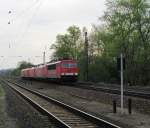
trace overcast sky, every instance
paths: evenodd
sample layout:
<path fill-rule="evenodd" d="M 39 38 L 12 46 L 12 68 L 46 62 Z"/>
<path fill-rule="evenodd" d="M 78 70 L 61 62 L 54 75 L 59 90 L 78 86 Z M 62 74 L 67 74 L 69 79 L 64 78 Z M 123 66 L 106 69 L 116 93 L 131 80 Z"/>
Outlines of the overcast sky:
<path fill-rule="evenodd" d="M 89 29 L 91 28 L 91 24 L 99 24 L 98 17 L 102 16 L 105 9 L 105 0 L 0 0 L 0 58 L 0 69 L 15 68 L 18 62 L 24 60 L 29 61 L 35 64 L 42 63 L 42 54 L 44 50 L 46 50 L 47 62 L 50 55 L 51 55 L 51 51 L 49 49 L 50 45 L 55 42 L 56 35 L 60 33 L 64 33 L 70 25 L 76 25 L 81 28 L 85 26 Z"/>

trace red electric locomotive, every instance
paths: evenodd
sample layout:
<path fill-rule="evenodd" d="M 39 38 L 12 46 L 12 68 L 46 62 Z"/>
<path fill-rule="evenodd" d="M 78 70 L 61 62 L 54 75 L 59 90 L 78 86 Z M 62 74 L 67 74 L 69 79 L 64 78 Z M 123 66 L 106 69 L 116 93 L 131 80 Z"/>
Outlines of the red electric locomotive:
<path fill-rule="evenodd" d="M 21 77 L 23 78 L 30 79 L 28 78 L 33 79 L 44 79 L 53 80 L 70 81 L 77 81 L 78 73 L 79 73 L 79 69 L 77 63 L 77 61 L 75 60 L 71 60 L 72 59 L 68 60 L 58 60 L 60 61 L 46 63 L 45 65 L 43 64 L 35 66 L 31 68 L 23 69 L 21 72 Z"/>

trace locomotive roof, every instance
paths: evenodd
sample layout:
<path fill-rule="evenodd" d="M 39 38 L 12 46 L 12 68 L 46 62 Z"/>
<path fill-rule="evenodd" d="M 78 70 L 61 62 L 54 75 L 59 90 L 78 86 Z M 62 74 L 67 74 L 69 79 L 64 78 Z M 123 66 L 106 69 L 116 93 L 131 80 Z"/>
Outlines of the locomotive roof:
<path fill-rule="evenodd" d="M 50 62 L 46 63 L 47 65 L 52 64 L 56 64 L 61 62 L 62 61 L 59 61 L 55 62 Z"/>
<path fill-rule="evenodd" d="M 66 59 L 64 60 L 60 60 L 53 62 L 51 61 L 46 63 L 46 65 L 50 65 L 59 63 L 63 61 L 76 61 L 72 59 Z M 45 66 L 42 62 L 41 64 L 35 65 L 34 66 L 29 68 L 23 69 L 24 70 L 32 69 L 36 67 L 41 67 Z"/>
<path fill-rule="evenodd" d="M 64 59 L 66 60 L 62 60 L 52 61 L 46 62 L 46 65 L 52 64 L 56 64 L 61 62 L 64 61 L 76 61 L 72 59 Z M 35 67 L 43 65 L 41 66 L 45 65 L 42 63 L 37 65 L 33 66 Z"/>

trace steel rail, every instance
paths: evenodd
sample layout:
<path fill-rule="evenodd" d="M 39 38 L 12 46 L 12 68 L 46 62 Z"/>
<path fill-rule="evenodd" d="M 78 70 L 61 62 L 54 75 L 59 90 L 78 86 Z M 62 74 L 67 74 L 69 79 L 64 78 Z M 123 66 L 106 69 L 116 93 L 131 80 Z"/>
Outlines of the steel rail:
<path fill-rule="evenodd" d="M 93 123 L 94 123 L 100 127 L 105 128 L 121 128 L 121 127 L 107 121 L 99 118 L 87 113 L 76 108 L 66 104 L 53 98 L 47 96 L 36 91 L 23 87 L 16 83 L 8 81 L 6 82 L 7 81 L 3 81 L 7 84 L 12 87 L 9 83 L 14 84 L 20 87 L 21 88 L 26 90 L 41 97 L 50 102 L 52 102 L 64 108 L 65 108 L 74 113 L 77 115 L 78 115 Z M 64 126 L 69 128 L 69 126 L 50 113 L 46 114 L 48 112 L 45 110 L 41 110 L 44 111 L 45 114 L 48 115 L 50 114 L 51 118 L 52 116 L 60 125 L 62 122 L 62 126 L 63 124 Z M 31 99 L 27 99 L 30 101 L 28 102 L 35 102 L 33 101 Z M 25 95 L 20 92 L 19 92 L 22 96 L 23 95 L 24 95 L 23 97 L 24 97 L 26 96 Z M 41 106 L 40 109 L 42 109 Z M 39 110 L 39 105 L 38 108 Z M 35 104 L 37 103 L 33 103 Z M 16 91 L 18 92 L 17 90 Z"/>
<path fill-rule="evenodd" d="M 34 101 L 29 97 L 25 95 L 20 91 L 16 89 L 11 85 L 7 82 L 6 81 L 2 81 L 5 83 L 18 94 L 31 104 L 34 108 L 40 112 L 41 114 L 46 116 L 50 118 L 49 119 L 53 121 L 56 126 L 61 127 L 68 128 L 72 128 L 69 126 L 54 115 L 53 114 L 49 112 L 44 108 Z"/>
<path fill-rule="evenodd" d="M 99 87 L 92 85 L 88 86 L 80 84 L 76 84 L 75 86 L 72 86 L 76 88 L 81 88 L 89 90 L 100 91 L 108 93 L 120 95 L 121 93 L 119 89 L 117 89 L 106 87 Z M 140 97 L 138 98 L 150 99 L 150 93 L 135 91 L 130 89 L 130 90 L 125 89 L 124 91 L 124 95 L 127 96 Z M 69 86 L 68 84 L 67 86 Z"/>
<path fill-rule="evenodd" d="M 87 83 L 80 82 L 74 83 L 63 82 L 65 83 L 60 83 L 61 85 L 74 87 L 77 88 L 81 88 L 89 90 L 100 91 L 108 93 L 120 95 L 121 93 L 119 88 L 104 87 L 96 85 L 93 85 L 90 83 L 85 82 Z M 141 98 L 150 100 L 150 93 L 137 91 L 132 89 L 124 89 L 124 91 L 123 91 L 125 96 L 129 96 Z"/>

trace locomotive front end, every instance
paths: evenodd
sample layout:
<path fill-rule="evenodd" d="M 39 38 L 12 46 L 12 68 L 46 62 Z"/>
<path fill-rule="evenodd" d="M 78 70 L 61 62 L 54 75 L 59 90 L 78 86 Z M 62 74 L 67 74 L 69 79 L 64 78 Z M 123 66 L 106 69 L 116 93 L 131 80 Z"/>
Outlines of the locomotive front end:
<path fill-rule="evenodd" d="M 61 63 L 61 76 L 62 80 L 67 81 L 73 81 L 73 82 L 77 81 L 78 77 L 79 70 L 78 66 L 77 61 L 73 60 L 63 60 Z"/>

